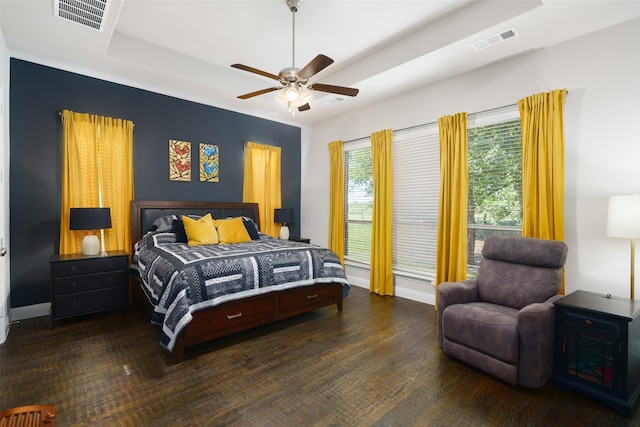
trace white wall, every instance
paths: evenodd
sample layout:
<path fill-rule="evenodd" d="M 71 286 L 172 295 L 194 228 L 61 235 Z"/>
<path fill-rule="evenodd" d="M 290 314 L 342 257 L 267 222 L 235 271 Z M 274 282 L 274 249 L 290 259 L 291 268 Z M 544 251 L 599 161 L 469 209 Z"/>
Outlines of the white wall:
<path fill-rule="evenodd" d="M 640 18 L 558 45 L 528 53 L 385 101 L 317 124 L 302 132 L 302 195 L 301 234 L 312 239 L 313 243 L 326 245 L 328 240 L 329 163 L 327 143 L 339 139 L 346 141 L 367 136 L 372 132 L 388 128 L 397 129 L 436 121 L 441 116 L 464 111 L 472 113 L 516 103 L 520 99 L 531 94 L 564 88 L 569 91 L 565 104 L 565 240 L 570 250 L 566 266 L 566 292 L 570 293 L 579 289 L 628 297 L 630 276 L 630 241 L 606 237 L 607 204 L 609 195 L 640 193 L 640 48 Z M 396 278 L 396 295 L 433 304 L 433 289 L 426 283 Z M 347 266 L 347 274 L 353 284 L 368 287 L 368 272 Z"/>
<path fill-rule="evenodd" d="M 4 247 L 9 248 L 8 238 L 9 234 L 9 123 L 9 80 L 10 76 L 9 65 L 9 54 L 0 28 L 0 199 L 0 210 L 0 249 Z M 0 257 L 0 343 L 4 343 L 9 331 L 9 310 L 10 304 L 9 295 L 10 283 L 9 256 Z"/>

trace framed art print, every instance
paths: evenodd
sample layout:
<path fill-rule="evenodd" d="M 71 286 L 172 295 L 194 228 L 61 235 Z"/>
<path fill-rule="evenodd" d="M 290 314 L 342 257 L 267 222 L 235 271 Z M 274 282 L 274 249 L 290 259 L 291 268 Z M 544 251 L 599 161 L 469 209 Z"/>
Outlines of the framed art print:
<path fill-rule="evenodd" d="M 200 143 L 199 146 L 199 161 L 200 165 L 199 170 L 200 181 L 207 182 L 219 182 L 219 154 L 217 145 Z"/>
<path fill-rule="evenodd" d="M 191 144 L 190 142 L 175 140 L 169 140 L 169 177 L 171 181 L 191 181 Z"/>

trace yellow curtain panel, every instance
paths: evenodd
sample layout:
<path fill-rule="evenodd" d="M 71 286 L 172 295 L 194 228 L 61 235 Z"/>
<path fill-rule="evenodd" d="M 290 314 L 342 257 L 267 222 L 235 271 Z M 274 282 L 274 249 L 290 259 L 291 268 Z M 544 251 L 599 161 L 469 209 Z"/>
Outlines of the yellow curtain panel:
<path fill-rule="evenodd" d="M 344 264 L 344 158 L 343 145 L 341 139 L 328 144 L 330 160 L 330 198 L 329 203 L 330 207 L 329 218 L 329 229 L 328 248 L 335 252 L 338 256 L 342 264 Z"/>
<path fill-rule="evenodd" d="M 267 145 L 251 142 L 247 142 L 245 149 L 244 180 L 243 185 L 243 202 L 259 203 L 260 226 L 262 232 L 273 237 L 279 237 L 280 224 L 274 223 L 274 210 L 281 208 L 281 147 Z"/>
<path fill-rule="evenodd" d="M 392 158 L 392 139 L 393 133 L 390 129 L 371 133 L 371 139 L 374 189 L 372 219 L 372 237 L 370 279 L 370 291 L 382 296 L 394 294 L 393 272 L 392 267 L 393 263 L 392 226 L 392 195 L 393 181 Z"/>
<path fill-rule="evenodd" d="M 440 185 L 440 201 L 438 223 L 436 265 L 436 285 L 445 282 L 466 280 L 467 249 L 468 173 L 467 113 L 458 113 L 452 116 L 445 116 L 439 119 L 440 157 L 441 180 Z"/>
<path fill-rule="evenodd" d="M 80 252 L 83 232 L 69 230 L 69 216 L 70 208 L 85 207 L 110 207 L 112 227 L 101 232 L 99 236 L 107 251 L 131 251 L 130 230 L 130 203 L 134 196 L 133 173 L 133 135 L 134 123 L 130 121 L 63 110 L 62 114 L 63 134 L 61 223 L 60 228 L 60 254 Z"/>
<path fill-rule="evenodd" d="M 518 101 L 522 131 L 522 187 L 523 205 L 522 236 L 564 241 L 564 149 L 563 106 L 567 91 L 564 89 L 532 95 Z M 560 292 L 564 295 L 564 280 Z"/>

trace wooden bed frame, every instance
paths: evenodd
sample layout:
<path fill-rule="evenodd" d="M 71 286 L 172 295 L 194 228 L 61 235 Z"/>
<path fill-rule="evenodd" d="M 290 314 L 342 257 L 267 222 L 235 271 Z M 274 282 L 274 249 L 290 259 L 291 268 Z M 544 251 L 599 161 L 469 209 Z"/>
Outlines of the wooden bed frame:
<path fill-rule="evenodd" d="M 183 360 L 185 348 L 214 339 L 304 313 L 336 303 L 339 313 L 343 307 L 343 285 L 338 283 L 329 283 L 272 292 L 222 304 L 192 313 L 193 319 L 182 331 L 177 338 L 173 354 L 173 363 L 179 363 Z M 131 203 L 131 229 L 132 245 L 150 230 L 153 220 L 161 216 L 174 214 L 179 215 L 193 214 L 200 215 L 210 212 L 214 218 L 246 216 L 251 218 L 260 226 L 258 204 L 252 203 L 185 202 L 179 201 L 133 201 Z M 140 302 L 148 313 L 152 312 L 153 308 L 137 280 L 132 280 L 132 293 L 135 299 Z"/>

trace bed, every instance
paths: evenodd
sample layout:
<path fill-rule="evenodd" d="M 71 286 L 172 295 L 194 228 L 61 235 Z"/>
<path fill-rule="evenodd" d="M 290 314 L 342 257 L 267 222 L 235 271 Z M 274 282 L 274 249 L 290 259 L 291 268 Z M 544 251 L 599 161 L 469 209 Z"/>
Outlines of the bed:
<path fill-rule="evenodd" d="M 151 322 L 161 327 L 161 345 L 173 354 L 173 363 L 183 362 L 184 348 L 334 304 L 342 311 L 344 298 L 348 294 L 349 286 L 337 256 L 327 249 L 304 243 L 275 239 L 258 232 L 260 223 L 258 205 L 253 203 L 188 202 L 174 201 L 135 201 L 131 201 L 131 235 L 133 246 L 131 269 L 133 297 L 143 305 L 151 317 Z M 240 218 L 252 240 L 238 243 L 196 246 L 187 245 L 182 229 L 176 230 L 176 224 L 183 225 L 178 219 L 188 216 L 197 220 L 209 213 L 217 220 Z"/>

